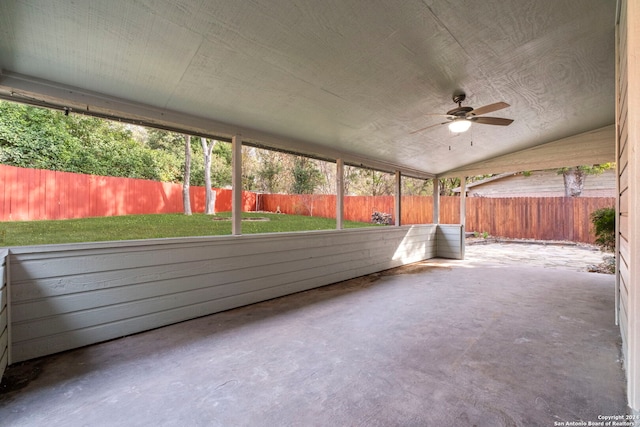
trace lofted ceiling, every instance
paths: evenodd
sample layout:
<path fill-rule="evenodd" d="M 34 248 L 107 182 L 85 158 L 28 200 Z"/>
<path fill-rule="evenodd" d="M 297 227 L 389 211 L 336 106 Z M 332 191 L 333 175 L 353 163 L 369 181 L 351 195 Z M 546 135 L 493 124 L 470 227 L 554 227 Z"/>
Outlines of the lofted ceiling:
<path fill-rule="evenodd" d="M 3 0 L 0 5 L 0 95 L 14 100 L 69 107 L 74 111 L 117 116 L 225 138 L 238 134 L 251 143 L 400 171 L 419 176 L 442 175 L 501 156 L 608 127 L 614 123 L 614 36 L 615 2 L 606 0 L 394 0 L 108 0 Z M 467 94 L 465 104 L 476 108 L 503 100 L 511 106 L 488 115 L 515 119 L 509 127 L 474 124 L 468 133 L 452 134 L 444 125 L 411 135 L 412 131 L 444 120 L 429 113 L 444 113 L 456 106 L 450 97 L 458 90 Z M 612 131 L 599 143 L 608 144 L 613 158 Z M 592 161 L 612 161 L 595 156 Z"/>

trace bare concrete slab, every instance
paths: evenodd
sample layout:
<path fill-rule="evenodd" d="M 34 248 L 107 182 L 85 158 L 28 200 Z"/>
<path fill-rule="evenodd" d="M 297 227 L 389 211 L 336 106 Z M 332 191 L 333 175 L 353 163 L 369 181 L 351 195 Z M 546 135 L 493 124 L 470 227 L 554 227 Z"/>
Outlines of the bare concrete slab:
<path fill-rule="evenodd" d="M 620 335 L 614 323 L 614 276 L 526 266 L 483 266 L 477 263 L 439 260 L 412 265 L 69 352 L 10 367 L 0 395 L 0 425 L 40 426 L 49 425 L 80 426 L 391 426 L 552 426 L 564 421 L 597 421 L 599 415 L 626 414 L 625 383 L 620 361 Z"/>
<path fill-rule="evenodd" d="M 563 269 L 574 271 L 588 271 L 590 266 L 601 264 L 605 256 L 612 256 L 613 254 L 601 251 L 597 246 L 564 242 L 547 242 L 541 241 L 533 243 L 527 243 L 504 241 L 496 242 L 477 240 L 472 244 L 466 245 L 465 260 L 467 264 L 483 266 L 527 265 L 544 268 Z"/>

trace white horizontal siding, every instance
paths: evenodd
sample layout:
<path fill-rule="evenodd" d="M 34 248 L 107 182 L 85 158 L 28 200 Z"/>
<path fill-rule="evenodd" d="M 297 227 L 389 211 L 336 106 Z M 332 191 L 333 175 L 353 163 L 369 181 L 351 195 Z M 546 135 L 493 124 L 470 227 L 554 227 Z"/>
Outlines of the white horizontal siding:
<path fill-rule="evenodd" d="M 437 245 L 437 257 L 455 259 L 464 259 L 464 244 L 463 227 L 460 225 L 449 225 L 439 224 L 436 235 Z"/>
<path fill-rule="evenodd" d="M 17 362 L 114 338 L 352 278 L 436 256 L 436 225 L 421 225 L 312 232 L 115 242 L 11 248 L 12 361 Z"/>
<path fill-rule="evenodd" d="M 534 171 L 527 175 L 519 173 L 501 179 L 468 185 L 468 196 L 499 197 L 507 196 L 512 197 L 563 197 L 565 193 L 563 176 L 555 171 Z M 585 175 L 584 186 L 581 197 L 616 197 L 616 174 L 614 169 L 604 170 L 601 174 Z"/>
<path fill-rule="evenodd" d="M 9 356 L 9 351 L 8 347 L 9 341 L 8 316 L 8 310 L 9 312 L 7 297 L 8 299 L 7 272 L 7 268 L 8 249 L 0 249 L 0 332 L 0 377 L 1 379 L 8 364 Z"/>
<path fill-rule="evenodd" d="M 618 62 L 617 73 L 618 85 L 616 94 L 618 115 L 617 120 L 618 138 L 616 155 L 618 179 L 617 187 L 618 191 L 617 252 L 616 262 L 617 266 L 618 316 L 622 340 L 622 352 L 627 374 L 632 368 L 629 364 L 629 345 L 630 341 L 629 332 L 629 288 L 631 284 L 629 280 L 629 232 L 628 228 L 629 204 L 628 160 L 627 95 L 628 79 L 627 72 L 626 27 L 626 2 L 621 2 L 621 25 L 617 26 L 619 40 L 617 56 Z"/>

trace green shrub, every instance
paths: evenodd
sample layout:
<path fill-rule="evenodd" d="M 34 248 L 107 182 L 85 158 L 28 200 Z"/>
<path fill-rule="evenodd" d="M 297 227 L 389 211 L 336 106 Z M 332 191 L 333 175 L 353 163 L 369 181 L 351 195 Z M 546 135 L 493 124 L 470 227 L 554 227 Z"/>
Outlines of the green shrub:
<path fill-rule="evenodd" d="M 594 230 L 596 238 L 596 242 L 603 250 L 613 250 L 615 246 L 615 223 L 616 213 L 614 208 L 602 208 L 591 213 L 591 221 L 594 226 Z"/>

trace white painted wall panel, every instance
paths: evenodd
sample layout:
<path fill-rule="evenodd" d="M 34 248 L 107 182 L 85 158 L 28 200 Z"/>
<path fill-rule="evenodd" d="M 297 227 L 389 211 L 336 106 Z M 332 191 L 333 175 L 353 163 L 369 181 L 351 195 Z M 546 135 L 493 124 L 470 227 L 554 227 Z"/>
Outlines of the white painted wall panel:
<path fill-rule="evenodd" d="M 296 233 L 212 237 L 123 242 L 111 242 L 12 248 L 10 257 L 12 268 L 11 295 L 12 325 L 12 361 L 16 362 L 102 341 L 352 278 L 436 256 L 436 225 L 375 228 Z M 446 226 L 446 236 L 454 241 L 455 226 Z"/>
<path fill-rule="evenodd" d="M 464 259 L 464 234 L 462 225 L 451 225 L 439 224 L 436 235 L 437 243 L 437 257 L 455 259 Z"/>
<path fill-rule="evenodd" d="M 9 356 L 9 350 L 8 346 L 9 342 L 9 331 L 8 326 L 9 321 L 8 314 L 9 310 L 8 305 L 7 265 L 8 253 L 8 249 L 0 249 L 0 332 L 0 380 L 8 364 Z"/>
<path fill-rule="evenodd" d="M 628 319 L 629 281 L 629 273 L 628 264 L 629 260 L 628 229 L 628 135 L 627 120 L 628 110 L 627 97 L 628 81 L 627 68 L 628 64 L 627 59 L 626 2 L 621 2 L 622 7 L 620 19 L 620 24 L 616 26 L 618 43 L 617 48 L 617 91 L 616 95 L 617 107 L 617 126 L 618 138 L 616 155 L 618 178 L 618 201 L 617 212 L 618 216 L 617 255 L 618 270 L 616 274 L 619 294 L 619 321 L 622 340 L 622 350 L 625 362 L 628 361 L 629 331 Z"/>
<path fill-rule="evenodd" d="M 619 4 L 620 8 L 619 22 L 616 27 L 617 43 L 617 89 L 616 93 L 618 141 L 617 155 L 619 176 L 618 180 L 619 198 L 617 209 L 619 216 L 616 246 L 618 262 L 618 269 L 616 279 L 620 293 L 620 325 L 623 342 L 624 365 L 627 376 L 627 394 L 629 407 L 635 414 L 640 413 L 640 266 L 640 218 L 637 214 L 640 210 L 640 156 L 638 155 L 640 146 L 640 82 L 638 78 L 640 72 L 640 5 L 637 1 L 622 0 Z"/>

